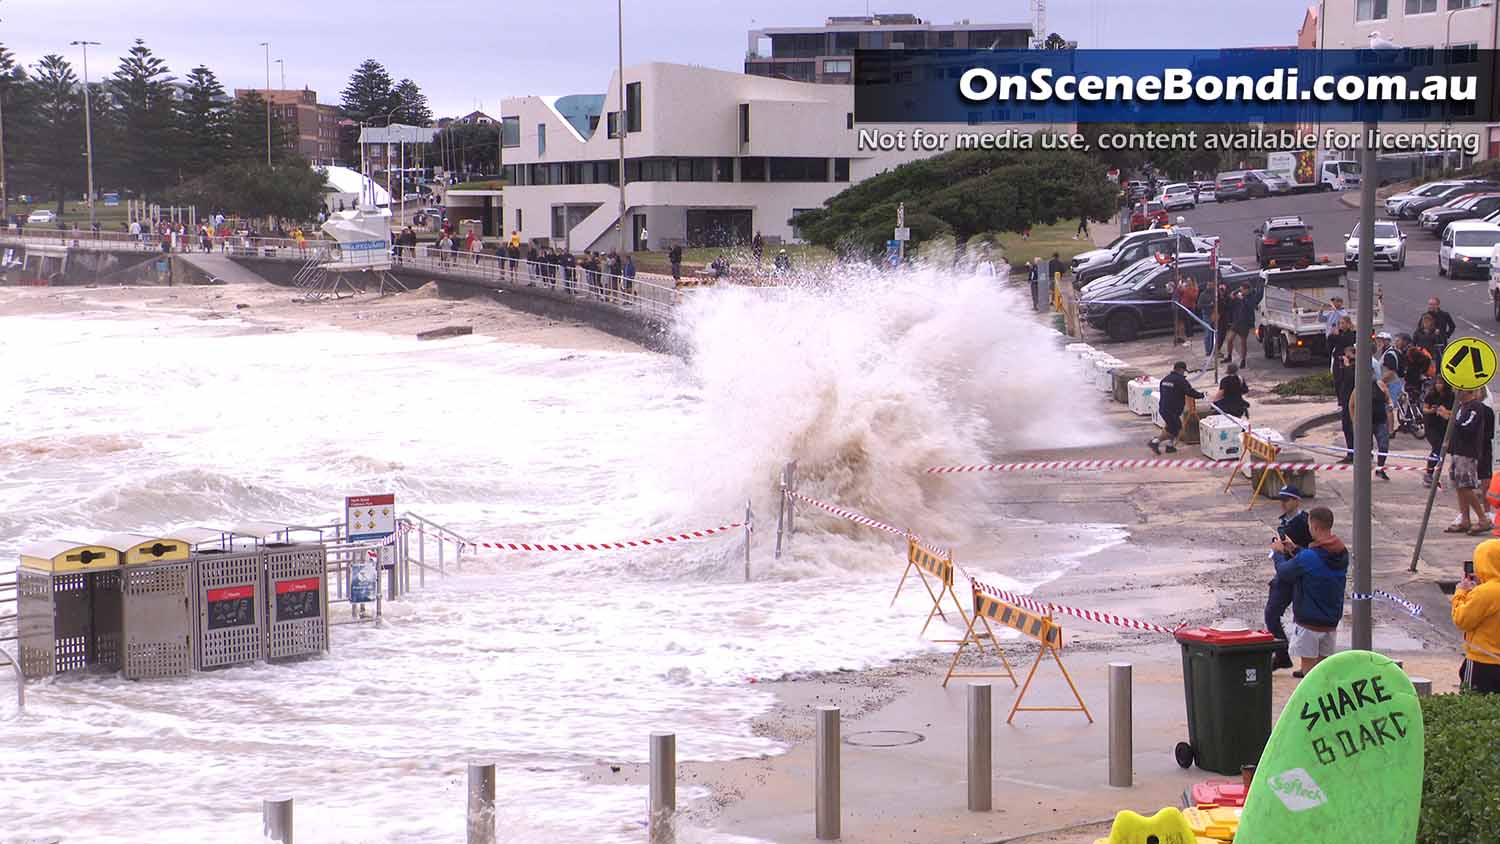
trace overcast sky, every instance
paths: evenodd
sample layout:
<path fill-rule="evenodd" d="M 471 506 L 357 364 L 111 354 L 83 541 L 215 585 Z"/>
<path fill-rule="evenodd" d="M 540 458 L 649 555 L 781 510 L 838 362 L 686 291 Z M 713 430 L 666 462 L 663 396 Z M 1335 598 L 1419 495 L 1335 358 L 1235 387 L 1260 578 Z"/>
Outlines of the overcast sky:
<path fill-rule="evenodd" d="M 265 41 L 270 41 L 271 85 L 279 88 L 282 58 L 287 88 L 312 87 L 321 101 L 335 105 L 352 69 L 365 58 L 379 59 L 396 79 L 411 77 L 426 93 L 437 116 L 457 116 L 481 106 L 493 114 L 504 96 L 602 92 L 616 61 L 616 6 L 614 0 L 559 0 L 537 3 L 475 3 L 456 0 L 332 2 L 311 3 L 274 0 L 208 3 L 177 0 L 0 0 L 0 39 L 28 67 L 45 53 L 62 53 L 81 73 L 82 55 L 72 40 L 99 41 L 88 56 L 91 79 L 110 74 L 135 38 L 143 38 L 179 78 L 199 63 L 212 68 L 227 88 L 265 86 Z M 1174 0 L 1049 0 L 1048 29 L 1091 48 L 1199 48 L 1293 44 L 1307 0 L 1232 0 L 1207 6 Z M 866 13 L 864 0 L 755 0 L 751 3 L 692 0 L 625 0 L 625 64 L 666 61 L 742 71 L 747 30 L 760 27 L 820 25 L 827 16 Z M 908 11 L 934 23 L 1029 22 L 1027 0 L 904 0 L 870 6 L 876 12 Z"/>

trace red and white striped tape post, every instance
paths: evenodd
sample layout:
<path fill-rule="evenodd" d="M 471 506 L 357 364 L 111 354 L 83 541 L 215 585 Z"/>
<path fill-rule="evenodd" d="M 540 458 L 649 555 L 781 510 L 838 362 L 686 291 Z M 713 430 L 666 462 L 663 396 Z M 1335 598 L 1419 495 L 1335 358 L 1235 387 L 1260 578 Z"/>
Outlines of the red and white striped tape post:
<path fill-rule="evenodd" d="M 1070 470 L 1171 469 L 1220 469 L 1233 467 L 1233 462 L 1200 459 L 1134 458 L 1130 459 L 1113 459 L 1042 461 L 930 467 L 926 470 L 927 474 L 988 473 L 1014 473 Z M 1267 463 L 1255 462 L 1252 467 L 1296 471 L 1320 471 L 1351 472 L 1353 464 L 1308 462 L 1277 462 Z M 1427 471 L 1424 465 L 1389 465 L 1381 468 L 1387 471 Z"/>
<path fill-rule="evenodd" d="M 869 526 L 905 538 L 911 538 L 920 546 L 940 557 L 947 557 L 950 549 L 940 549 L 928 544 L 909 531 L 894 526 L 851 510 L 812 498 L 804 494 L 789 490 L 786 494 L 790 497 L 816 507 L 834 515 L 854 523 Z"/>
<path fill-rule="evenodd" d="M 698 540 L 744 527 L 746 523 L 736 522 L 714 527 L 665 536 L 633 540 L 593 543 L 478 542 L 468 542 L 469 547 L 506 551 L 537 552 L 583 552 L 638 549 Z"/>
<path fill-rule="evenodd" d="M 1077 608 L 1038 600 L 997 588 L 971 577 L 972 586 L 994 597 L 1033 612 L 1049 614 L 1060 613 L 1093 622 L 1123 628 L 1172 635 L 1186 624 L 1181 624 L 1174 628 L 1115 614 Z"/>

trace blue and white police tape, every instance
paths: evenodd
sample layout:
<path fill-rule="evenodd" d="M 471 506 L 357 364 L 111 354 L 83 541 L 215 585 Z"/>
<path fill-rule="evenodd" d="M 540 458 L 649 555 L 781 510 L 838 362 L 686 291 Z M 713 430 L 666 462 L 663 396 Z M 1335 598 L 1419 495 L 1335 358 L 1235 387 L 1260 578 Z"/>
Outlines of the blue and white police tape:
<path fill-rule="evenodd" d="M 1373 594 L 1355 593 L 1350 594 L 1352 599 L 1358 601 L 1362 600 L 1368 601 L 1378 597 L 1399 605 L 1413 617 L 1419 617 L 1423 609 L 1420 605 L 1383 590 L 1373 590 Z"/>

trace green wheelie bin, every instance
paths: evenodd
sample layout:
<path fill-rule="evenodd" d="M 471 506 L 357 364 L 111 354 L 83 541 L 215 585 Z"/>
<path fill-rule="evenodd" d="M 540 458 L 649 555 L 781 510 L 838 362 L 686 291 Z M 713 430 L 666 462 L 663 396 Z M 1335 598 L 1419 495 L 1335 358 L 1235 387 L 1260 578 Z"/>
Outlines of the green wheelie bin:
<path fill-rule="evenodd" d="M 1227 775 L 1239 775 L 1242 766 L 1257 764 L 1272 730 L 1272 663 L 1274 651 L 1285 644 L 1267 631 L 1229 630 L 1199 627 L 1181 629 L 1174 635 L 1182 647 L 1184 683 L 1189 740 L 1178 744 L 1175 751 L 1176 762 L 1185 769 L 1195 764 L 1201 769 Z"/>

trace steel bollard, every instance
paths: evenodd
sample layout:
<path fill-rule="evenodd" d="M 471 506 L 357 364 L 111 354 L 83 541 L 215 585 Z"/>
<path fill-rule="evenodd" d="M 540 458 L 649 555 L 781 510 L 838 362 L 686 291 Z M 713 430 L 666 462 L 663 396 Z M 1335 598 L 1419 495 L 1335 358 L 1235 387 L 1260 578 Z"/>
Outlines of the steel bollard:
<path fill-rule="evenodd" d="M 1132 665 L 1128 663 L 1109 663 L 1109 786 L 1127 788 L 1133 785 L 1133 736 Z"/>
<path fill-rule="evenodd" d="M 836 840 L 841 837 L 840 824 L 841 820 L 840 741 L 840 711 L 838 707 L 827 706 L 819 708 L 817 715 L 816 736 L 815 830 L 817 840 Z"/>
<path fill-rule="evenodd" d="M 269 841 L 281 844 L 293 844 L 293 798 L 263 799 L 263 836 Z"/>
<path fill-rule="evenodd" d="M 467 805 L 467 844 L 495 844 L 496 839 L 495 822 L 496 768 L 495 763 L 469 763 L 468 768 Z"/>
<path fill-rule="evenodd" d="M 992 688 L 990 683 L 970 683 L 968 687 L 968 810 L 979 812 L 992 811 Z"/>
<path fill-rule="evenodd" d="M 670 844 L 674 841 L 673 818 L 675 811 L 675 733 L 652 733 L 650 737 L 649 757 L 650 761 L 649 804 L 649 841 L 653 844 Z"/>
<path fill-rule="evenodd" d="M 1432 682 L 1430 679 L 1421 677 L 1411 677 L 1410 679 L 1416 693 L 1420 697 L 1427 697 L 1432 695 Z"/>

